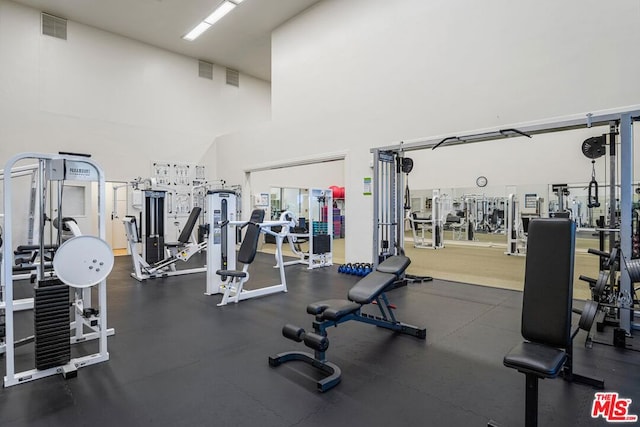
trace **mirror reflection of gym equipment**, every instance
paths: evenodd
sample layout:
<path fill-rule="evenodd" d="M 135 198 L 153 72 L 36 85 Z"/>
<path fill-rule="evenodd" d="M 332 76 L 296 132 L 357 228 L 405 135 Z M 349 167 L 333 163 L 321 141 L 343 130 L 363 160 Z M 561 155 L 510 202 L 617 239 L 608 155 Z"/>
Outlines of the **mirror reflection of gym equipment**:
<path fill-rule="evenodd" d="M 283 262 L 285 266 L 299 264 L 307 265 L 309 269 L 332 266 L 333 262 L 333 240 L 344 235 L 344 190 L 338 197 L 334 197 L 332 188 L 320 189 L 316 188 L 306 189 L 272 187 L 270 195 L 270 203 L 269 207 L 272 220 L 281 220 L 282 213 L 287 212 L 291 213 L 296 224 L 290 231 L 286 238 L 290 252 L 296 259 Z M 268 235 L 265 236 L 265 243 L 275 243 L 275 238 Z"/>

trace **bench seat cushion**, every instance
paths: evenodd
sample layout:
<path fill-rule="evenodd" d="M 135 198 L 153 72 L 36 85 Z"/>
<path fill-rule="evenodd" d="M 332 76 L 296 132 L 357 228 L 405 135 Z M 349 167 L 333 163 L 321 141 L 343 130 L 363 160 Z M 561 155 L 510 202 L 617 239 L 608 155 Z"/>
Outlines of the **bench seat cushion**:
<path fill-rule="evenodd" d="M 349 290 L 348 295 L 349 300 L 353 301 L 362 305 L 371 303 L 374 300 L 382 293 L 389 288 L 393 286 L 397 278 L 395 274 L 383 273 L 378 271 L 374 271 L 359 281 Z"/>
<path fill-rule="evenodd" d="M 344 316 L 355 312 L 361 308 L 361 304 L 346 300 L 334 299 L 332 300 L 326 300 L 312 303 L 307 306 L 307 313 L 315 315 L 320 317 L 320 319 L 334 320 L 338 320 Z"/>
<path fill-rule="evenodd" d="M 247 276 L 247 273 L 243 271 L 239 270 L 217 270 L 216 273 L 217 275 L 224 276 L 236 277 L 243 278 Z"/>
<path fill-rule="evenodd" d="M 565 351 L 552 347 L 541 344 L 530 342 L 523 342 L 512 349 L 504 358 L 504 365 L 524 373 L 531 373 L 543 378 L 553 378 L 557 376 L 565 361 L 567 356 Z"/>

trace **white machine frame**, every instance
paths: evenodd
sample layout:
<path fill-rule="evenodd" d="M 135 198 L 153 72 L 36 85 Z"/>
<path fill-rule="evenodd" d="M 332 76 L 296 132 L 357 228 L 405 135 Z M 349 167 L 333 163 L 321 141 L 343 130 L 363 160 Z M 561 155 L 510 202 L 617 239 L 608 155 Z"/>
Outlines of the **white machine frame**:
<path fill-rule="evenodd" d="M 200 252 L 207 249 L 207 239 L 199 243 L 194 243 L 188 244 L 174 251 L 167 247 L 165 248 L 166 258 L 157 264 L 151 265 L 146 261 L 138 249 L 139 240 L 137 227 L 131 217 L 126 217 L 123 221 L 127 238 L 129 252 L 131 255 L 134 271 L 129 275 L 139 281 L 161 277 L 165 277 L 206 272 L 207 268 L 203 266 L 194 268 L 177 270 L 175 266 L 176 262 L 181 261 L 187 262 L 194 255 Z M 192 236 L 192 241 L 197 241 L 194 236 L 195 232 L 195 227 Z"/>
<path fill-rule="evenodd" d="M 440 249 L 445 247 L 444 242 L 444 225 L 443 208 L 439 190 L 433 190 L 432 203 L 432 212 L 431 219 L 425 219 L 415 218 L 409 213 L 407 217 L 412 231 L 415 248 L 423 249 L 427 248 L 432 249 Z M 425 231 L 431 231 L 431 238 L 425 237 Z M 417 233 L 416 226 L 420 226 L 420 235 Z"/>
<path fill-rule="evenodd" d="M 84 307 L 91 307 L 91 286 L 76 289 L 76 297 L 74 303 L 74 319 L 69 326 L 72 332 L 70 343 L 74 344 L 90 340 L 98 339 L 98 352 L 70 359 L 67 364 L 42 370 L 34 369 L 16 372 L 15 359 L 15 349 L 14 312 L 29 310 L 34 308 L 34 298 L 14 299 L 12 264 L 13 258 L 12 213 L 10 208 L 13 194 L 11 179 L 5 179 L 3 196 L 6 209 L 3 222 L 4 234 L 2 269 L 2 299 L 0 303 L 0 310 L 4 310 L 6 329 L 5 341 L 0 344 L 0 353 L 5 353 L 6 369 L 3 386 L 8 387 L 57 374 L 70 375 L 76 372 L 79 368 L 107 361 L 109 357 L 107 346 L 107 337 L 114 334 L 114 330 L 107 327 L 107 306 L 106 279 L 102 279 L 96 284 L 98 297 L 98 314 L 87 318 L 83 316 Z M 11 170 L 17 162 L 26 159 L 34 159 L 38 161 L 38 176 L 39 182 L 36 188 L 37 200 L 44 201 L 45 174 L 63 176 L 74 173 L 74 169 L 81 170 L 73 179 L 98 182 L 98 232 L 100 240 L 105 240 L 106 235 L 105 216 L 105 178 L 103 170 L 92 160 L 85 156 L 32 153 L 23 153 L 10 158 L 6 164 L 5 170 Z M 85 332 L 86 327 L 92 332 Z"/>
<path fill-rule="evenodd" d="M 640 121 L 640 106 L 634 106 L 525 123 L 515 124 L 479 131 L 464 132 L 453 136 L 427 138 L 401 142 L 382 147 L 372 148 L 374 173 L 373 212 L 373 257 L 375 266 L 385 256 L 397 254 L 403 251 L 403 230 L 398 225 L 403 217 L 402 194 L 404 187 L 404 178 L 401 173 L 384 166 L 389 164 L 394 165 L 410 151 L 429 149 L 517 137 L 531 137 L 536 135 L 602 126 L 607 126 L 619 132 L 620 150 L 619 160 L 620 166 L 620 230 L 610 234 L 612 240 L 619 236 L 621 250 L 626 261 L 621 263 L 620 291 L 630 295 L 632 291 L 631 279 L 626 265 L 632 253 L 632 221 L 634 144 L 633 139 L 634 123 Z M 631 304 L 626 302 L 621 306 L 620 317 L 620 327 L 630 333 L 635 329 L 640 329 L 640 324 L 632 318 Z M 615 223 L 615 204 L 610 204 L 610 223 Z M 614 167 L 609 170 L 615 179 Z M 615 194 L 611 194 L 610 199 L 615 199 Z"/>
<path fill-rule="evenodd" d="M 208 236 L 207 265 L 207 279 L 205 295 L 224 294 L 219 306 L 223 306 L 231 302 L 237 303 L 243 300 L 287 291 L 286 277 L 282 255 L 282 244 L 289 231 L 289 227 L 295 224 L 291 221 L 265 221 L 259 224 L 261 233 L 268 234 L 275 237 L 276 243 L 276 260 L 280 278 L 280 284 L 250 290 L 244 289 L 244 285 L 250 278 L 247 264 L 242 267 L 247 276 L 234 283 L 231 277 L 225 280 L 215 272 L 219 270 L 236 268 L 236 245 L 235 241 L 236 231 L 249 221 L 237 221 L 235 209 L 236 203 L 236 193 L 232 191 L 217 190 L 207 194 L 207 215 L 210 231 Z M 218 203 L 221 198 L 227 200 L 227 207 L 226 218 Z M 221 265 L 223 246 L 226 251 L 226 266 Z M 276 232 L 270 228 L 280 226 L 282 231 Z M 226 233 L 222 230 L 227 229 Z M 226 239 L 222 236 L 226 235 Z"/>
<path fill-rule="evenodd" d="M 333 265 L 333 191 L 330 189 L 324 189 L 310 188 L 308 200 L 309 224 L 310 230 L 306 233 L 295 233 L 291 232 L 297 222 L 298 218 L 292 212 L 288 211 L 282 212 L 279 219 L 281 221 L 286 221 L 286 215 L 288 215 L 293 219 L 293 223 L 289 228 L 289 232 L 286 237 L 292 252 L 298 259 L 284 262 L 285 266 L 300 264 L 307 265 L 309 270 Z M 329 251 L 324 253 L 314 253 L 314 240 L 319 234 L 315 234 L 313 229 L 314 223 L 324 223 L 328 224 L 326 233 L 329 237 Z M 308 240 L 308 252 L 301 251 L 296 248 L 295 244 L 298 238 L 303 238 Z M 322 212 L 316 212 L 318 201 L 323 197 L 327 211 L 325 221 L 322 221 Z M 276 268 L 280 265 L 276 263 Z"/>

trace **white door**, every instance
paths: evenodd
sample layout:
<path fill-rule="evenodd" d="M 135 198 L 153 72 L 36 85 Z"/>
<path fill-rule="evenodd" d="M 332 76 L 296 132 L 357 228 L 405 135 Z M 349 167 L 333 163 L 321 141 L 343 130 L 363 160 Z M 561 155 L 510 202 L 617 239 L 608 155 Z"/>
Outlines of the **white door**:
<path fill-rule="evenodd" d="M 119 182 L 106 182 L 106 239 L 113 250 L 126 249 L 127 245 L 127 240 L 124 227 L 122 220 L 127 215 L 127 206 L 128 188 L 127 183 Z"/>

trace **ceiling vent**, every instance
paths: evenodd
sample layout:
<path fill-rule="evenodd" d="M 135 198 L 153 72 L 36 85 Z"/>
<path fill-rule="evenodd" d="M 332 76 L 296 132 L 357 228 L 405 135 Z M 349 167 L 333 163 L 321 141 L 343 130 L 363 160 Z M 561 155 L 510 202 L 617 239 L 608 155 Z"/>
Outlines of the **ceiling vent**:
<path fill-rule="evenodd" d="M 43 12 L 41 15 L 42 30 L 42 34 L 45 35 L 65 40 L 67 40 L 67 20 L 63 18 L 57 17 Z"/>
<path fill-rule="evenodd" d="M 239 72 L 236 70 L 232 70 L 234 69 L 227 68 L 226 71 L 226 84 L 234 86 L 239 87 Z"/>
<path fill-rule="evenodd" d="M 213 64 L 205 61 L 199 60 L 198 63 L 198 69 L 199 77 L 204 78 L 211 80 L 213 79 Z"/>

